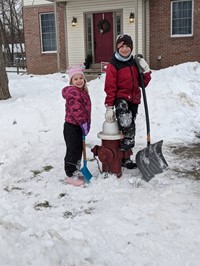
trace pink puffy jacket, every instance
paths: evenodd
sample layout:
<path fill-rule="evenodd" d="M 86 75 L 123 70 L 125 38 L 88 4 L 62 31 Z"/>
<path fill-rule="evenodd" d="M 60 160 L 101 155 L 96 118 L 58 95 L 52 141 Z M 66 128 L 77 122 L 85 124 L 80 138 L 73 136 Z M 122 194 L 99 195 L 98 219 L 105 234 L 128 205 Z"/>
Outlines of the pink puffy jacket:
<path fill-rule="evenodd" d="M 63 88 L 62 93 L 63 98 L 66 100 L 65 109 L 66 112 L 65 117 L 65 121 L 72 124 L 79 125 L 79 126 L 84 123 L 87 122 L 90 126 L 91 120 L 91 102 L 89 94 L 85 90 L 77 88 L 76 86 L 67 86 Z"/>

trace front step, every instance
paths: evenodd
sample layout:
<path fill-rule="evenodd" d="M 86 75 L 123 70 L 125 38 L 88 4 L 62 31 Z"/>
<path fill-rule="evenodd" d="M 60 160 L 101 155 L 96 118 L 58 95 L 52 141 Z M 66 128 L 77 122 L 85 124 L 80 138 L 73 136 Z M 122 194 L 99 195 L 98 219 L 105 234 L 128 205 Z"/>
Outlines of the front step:
<path fill-rule="evenodd" d="M 101 69 L 85 69 L 84 73 L 85 77 L 88 82 L 97 78 L 102 74 Z"/>
<path fill-rule="evenodd" d="M 92 80 L 94 80 L 100 76 L 101 75 L 95 74 L 85 74 L 85 77 L 87 81 L 88 82 Z"/>

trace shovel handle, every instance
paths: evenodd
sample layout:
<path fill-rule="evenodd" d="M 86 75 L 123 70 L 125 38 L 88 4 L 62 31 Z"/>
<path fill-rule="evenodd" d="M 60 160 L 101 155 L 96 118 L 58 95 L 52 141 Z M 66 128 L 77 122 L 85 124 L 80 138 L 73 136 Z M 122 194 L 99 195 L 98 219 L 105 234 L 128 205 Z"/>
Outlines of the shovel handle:
<path fill-rule="evenodd" d="M 142 67 L 140 66 L 138 58 L 142 58 L 144 57 L 140 54 L 136 54 L 138 55 L 135 55 L 135 60 L 140 76 L 142 91 L 144 103 L 145 113 L 146 119 L 147 135 L 147 146 L 149 146 L 151 141 L 150 138 L 150 127 L 149 116 L 147 100 L 146 95 L 144 82 L 143 73 Z"/>
<path fill-rule="evenodd" d="M 83 152 L 83 159 L 85 162 L 86 158 L 86 146 L 85 139 L 85 135 L 83 135 L 82 138 Z"/>

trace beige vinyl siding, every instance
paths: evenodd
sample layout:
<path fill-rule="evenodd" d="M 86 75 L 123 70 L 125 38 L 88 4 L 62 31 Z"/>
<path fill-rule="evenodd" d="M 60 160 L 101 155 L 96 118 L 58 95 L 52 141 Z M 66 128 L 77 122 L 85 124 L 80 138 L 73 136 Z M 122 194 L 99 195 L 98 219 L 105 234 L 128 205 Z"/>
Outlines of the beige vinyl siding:
<path fill-rule="evenodd" d="M 139 0 L 138 3 L 138 50 L 134 52 L 141 54 L 143 54 L 147 60 L 148 62 L 149 54 L 149 1 L 141 1 Z M 137 26 L 137 21 L 135 23 Z"/>
<path fill-rule="evenodd" d="M 143 8 L 142 10 L 143 5 L 143 1 L 138 1 L 138 52 L 137 50 L 136 53 L 143 54 L 143 25 L 144 21 L 143 14 Z M 135 22 L 136 23 L 137 25 L 137 22 Z"/>
<path fill-rule="evenodd" d="M 123 21 L 123 32 L 128 34 L 132 36 L 134 42 L 135 40 L 135 23 L 129 24 L 129 18 L 130 12 L 135 13 L 135 8 L 134 1 L 128 0 L 130 1 L 113 0 L 108 2 L 107 0 L 95 1 L 86 0 L 82 1 L 72 1 L 67 3 L 66 11 L 67 13 L 67 22 L 68 44 L 68 53 L 69 65 L 84 62 L 85 58 L 85 54 L 84 27 L 84 13 L 93 12 L 99 12 L 97 13 L 121 10 L 124 12 L 122 17 Z M 78 23 L 76 27 L 71 27 L 71 21 L 73 16 L 77 17 Z M 79 9 L 76 9 L 78 5 Z M 133 54 L 136 52 L 133 50 Z M 141 39 L 140 42 L 141 44 Z"/>

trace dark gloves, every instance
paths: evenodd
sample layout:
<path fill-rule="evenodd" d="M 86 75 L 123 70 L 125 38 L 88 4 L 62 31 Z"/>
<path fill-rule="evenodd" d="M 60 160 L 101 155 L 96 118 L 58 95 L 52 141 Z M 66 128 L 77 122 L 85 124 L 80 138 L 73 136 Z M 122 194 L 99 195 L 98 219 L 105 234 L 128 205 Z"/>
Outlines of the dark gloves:
<path fill-rule="evenodd" d="M 80 125 L 80 126 L 84 135 L 87 136 L 89 132 L 90 128 L 90 123 L 86 122 Z"/>

